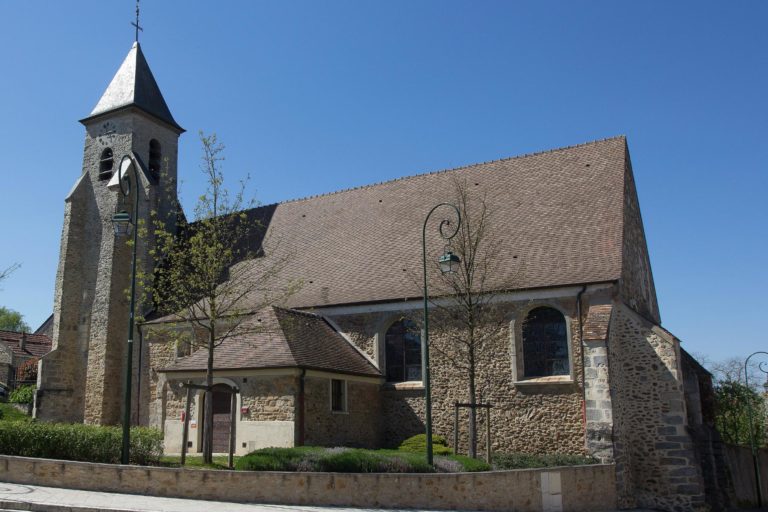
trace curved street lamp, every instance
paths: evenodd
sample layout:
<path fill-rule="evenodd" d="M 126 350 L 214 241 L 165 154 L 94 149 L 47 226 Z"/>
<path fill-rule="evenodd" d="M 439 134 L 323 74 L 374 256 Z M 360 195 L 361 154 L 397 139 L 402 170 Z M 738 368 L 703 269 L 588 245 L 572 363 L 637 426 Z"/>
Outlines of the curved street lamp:
<path fill-rule="evenodd" d="M 749 423 L 750 446 L 752 452 L 758 507 L 762 507 L 762 496 L 758 449 L 756 443 L 754 429 L 754 414 L 752 408 L 751 400 L 748 398 L 746 402 L 747 404 Z M 744 364 L 745 374 L 745 385 L 749 391 L 749 367 L 748 369 L 749 360 L 754 356 L 760 354 L 768 356 L 768 352 L 758 351 L 747 357 Z M 768 375 L 768 369 L 765 368 L 766 361 L 763 361 L 758 364 L 758 369 Z"/>
<path fill-rule="evenodd" d="M 137 225 L 139 201 L 139 183 L 136 163 L 131 156 L 125 155 L 121 160 L 118 170 L 117 181 L 119 185 L 119 189 L 124 198 L 131 194 L 131 181 L 124 183 L 128 169 L 132 170 L 132 180 L 134 189 L 134 206 L 132 215 L 124 210 L 115 213 L 112 218 L 113 225 L 116 237 L 127 236 L 133 229 L 133 238 L 131 272 L 131 286 L 127 347 L 126 352 L 126 372 L 125 377 L 123 426 L 121 457 L 121 464 L 129 464 L 130 443 L 131 398 L 132 376 L 133 338 L 135 309 L 136 260 L 138 229 Z"/>
<path fill-rule="evenodd" d="M 457 207 L 450 203 L 441 203 L 431 208 L 424 221 L 422 235 L 423 269 L 423 319 L 424 338 L 422 343 L 423 375 L 425 394 L 425 410 L 427 462 L 429 466 L 433 464 L 432 429 L 429 351 L 428 297 L 426 246 L 426 231 L 427 223 L 433 212 L 439 208 L 445 206 L 453 208 L 457 218 L 456 225 L 452 232 L 446 233 L 445 229 L 451 226 L 451 220 L 443 219 L 439 225 L 439 233 L 444 240 L 450 240 L 457 234 L 461 224 L 461 216 Z M 455 267 L 461 262 L 460 258 L 449 250 L 445 250 L 438 260 L 442 274 L 455 272 Z"/>

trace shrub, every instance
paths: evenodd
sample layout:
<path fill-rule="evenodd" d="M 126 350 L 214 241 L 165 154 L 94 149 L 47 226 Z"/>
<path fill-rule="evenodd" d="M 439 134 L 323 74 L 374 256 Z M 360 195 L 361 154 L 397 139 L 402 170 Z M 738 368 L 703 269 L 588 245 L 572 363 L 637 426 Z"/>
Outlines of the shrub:
<path fill-rule="evenodd" d="M 254 451 L 240 458 L 234 467 L 239 470 L 264 471 L 315 471 L 349 473 L 365 473 L 380 472 L 395 473 L 428 472 L 433 469 L 426 464 L 423 456 L 417 454 L 390 450 L 371 450 L 343 448 L 298 447 L 300 448 L 268 448 Z"/>
<path fill-rule="evenodd" d="M 122 443 L 122 429 L 118 427 L 111 427 L 75 424 L 0 422 L 0 452 L 5 455 L 9 455 L 104 463 L 119 463 Z M 130 463 L 139 464 L 157 464 L 162 453 L 162 433 L 156 429 L 133 427 L 131 433 Z"/>
<path fill-rule="evenodd" d="M 34 385 L 24 385 L 16 389 L 11 392 L 9 398 L 9 402 L 12 403 L 29 404 L 33 402 L 35 389 L 36 389 Z"/>
<path fill-rule="evenodd" d="M 402 442 L 398 448 L 399 451 L 402 451 L 416 453 L 426 453 L 426 434 L 419 434 L 409 438 Z M 433 435 L 432 440 L 433 454 L 438 455 L 448 455 L 453 453 L 446 441 L 441 435 Z"/>
<path fill-rule="evenodd" d="M 511 469 L 532 468 L 597 464 L 598 460 L 590 456 L 563 454 L 559 453 L 549 454 L 508 453 L 507 453 L 498 453 L 493 455 L 493 468 L 502 470 Z"/>

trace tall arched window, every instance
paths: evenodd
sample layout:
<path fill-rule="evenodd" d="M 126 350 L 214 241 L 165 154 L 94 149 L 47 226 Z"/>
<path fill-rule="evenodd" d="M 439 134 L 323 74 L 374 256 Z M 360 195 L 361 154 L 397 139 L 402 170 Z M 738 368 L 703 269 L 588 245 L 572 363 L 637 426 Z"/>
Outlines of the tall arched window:
<path fill-rule="evenodd" d="M 567 331 L 565 318 L 562 313 L 551 307 L 538 307 L 528 313 L 522 328 L 523 348 L 524 372 L 525 377 L 537 377 L 557 375 L 568 375 L 570 371 L 569 365 Z"/>
<path fill-rule="evenodd" d="M 156 178 L 160 177 L 162 155 L 160 143 L 156 139 L 152 139 L 149 144 L 149 170 L 152 175 Z"/>
<path fill-rule="evenodd" d="M 112 177 L 112 173 L 114 161 L 113 156 L 113 152 L 110 147 L 103 150 L 100 158 L 99 175 L 99 180 L 106 180 Z"/>
<path fill-rule="evenodd" d="M 422 380 L 421 350 L 421 339 L 418 327 L 411 320 L 400 320 L 392 325 L 387 331 L 385 338 L 386 352 L 385 356 L 387 381 L 392 382 L 417 381 Z"/>

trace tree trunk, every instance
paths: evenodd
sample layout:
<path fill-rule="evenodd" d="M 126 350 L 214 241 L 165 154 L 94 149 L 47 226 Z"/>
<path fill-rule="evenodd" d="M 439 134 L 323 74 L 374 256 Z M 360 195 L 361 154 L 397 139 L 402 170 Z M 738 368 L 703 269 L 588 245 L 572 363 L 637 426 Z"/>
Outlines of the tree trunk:
<path fill-rule="evenodd" d="M 469 401 L 470 405 L 469 428 L 469 456 L 476 459 L 477 453 L 477 421 L 476 396 L 475 370 L 474 351 L 473 347 L 470 347 L 469 354 Z"/>
<path fill-rule="evenodd" d="M 214 344 L 215 336 L 212 324 L 209 332 L 208 347 L 208 356 L 206 372 L 206 385 L 207 389 L 205 393 L 203 439 L 203 462 L 211 465 L 213 449 L 212 445 L 213 439 L 213 395 L 212 391 L 213 381 Z"/>

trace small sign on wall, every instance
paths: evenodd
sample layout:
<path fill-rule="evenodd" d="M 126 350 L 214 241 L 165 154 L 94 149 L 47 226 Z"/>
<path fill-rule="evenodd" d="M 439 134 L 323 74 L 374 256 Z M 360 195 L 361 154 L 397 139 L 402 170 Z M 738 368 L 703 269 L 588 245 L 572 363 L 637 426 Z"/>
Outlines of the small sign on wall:
<path fill-rule="evenodd" d="M 197 421 L 195 420 L 190 420 L 190 428 L 192 429 L 196 429 L 197 427 Z"/>

